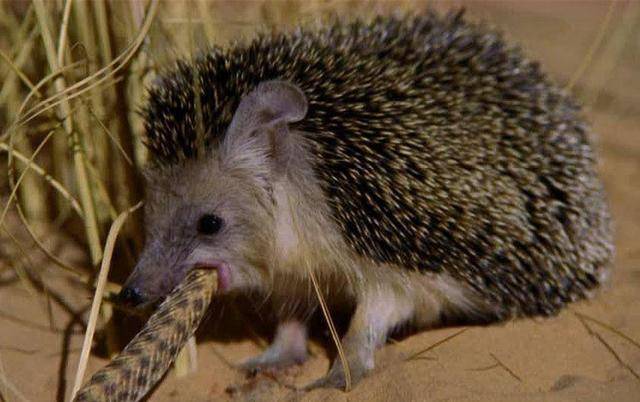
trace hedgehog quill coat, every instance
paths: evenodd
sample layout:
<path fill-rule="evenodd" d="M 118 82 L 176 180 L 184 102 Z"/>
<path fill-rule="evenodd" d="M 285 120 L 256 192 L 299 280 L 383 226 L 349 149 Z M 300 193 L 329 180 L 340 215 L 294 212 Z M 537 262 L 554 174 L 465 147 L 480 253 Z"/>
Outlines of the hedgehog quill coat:
<path fill-rule="evenodd" d="M 356 301 L 356 312 L 345 342 L 347 350 L 364 331 L 377 333 L 369 343 L 381 344 L 388 330 L 407 320 L 432 325 L 452 310 L 462 316 L 480 316 L 490 320 L 519 315 L 552 315 L 568 302 L 581 298 L 605 279 L 613 252 L 609 213 L 597 173 L 588 130 L 575 103 L 515 47 L 507 45 L 497 33 L 464 21 L 460 13 L 442 17 L 431 14 L 414 17 L 380 17 L 371 22 L 337 23 L 321 29 L 268 34 L 226 50 L 215 49 L 164 74 L 150 92 L 144 112 L 147 144 L 152 156 L 150 186 L 149 246 L 173 265 L 194 255 L 198 240 L 179 240 L 173 232 L 171 253 L 157 221 L 176 214 L 176 206 L 154 200 L 174 191 L 177 199 L 225 198 L 232 190 L 200 194 L 208 181 L 200 174 L 236 177 L 225 164 L 255 158 L 244 171 L 256 188 L 244 187 L 261 210 L 262 228 L 251 232 L 251 245 L 242 246 L 243 261 L 262 273 L 244 274 L 244 284 L 293 297 L 293 289 L 276 291 L 280 277 L 293 276 L 302 283 L 309 264 L 326 280 L 327 293 L 338 285 Z M 372 368 L 372 353 L 346 351 L 353 369 L 365 372 Z M 145 252 L 129 283 L 140 286 L 149 252 Z M 194 226 L 204 211 L 182 215 L 180 222 Z M 339 368 L 333 367 L 330 384 L 338 383 Z M 430 318 L 419 319 L 421 305 L 430 311 Z M 290 341 L 279 329 L 275 343 Z M 265 366 L 277 360 L 273 356 L 258 361 Z M 210 249 L 208 259 L 225 259 Z M 226 260 L 233 283 L 234 264 Z M 164 280 L 164 289 L 176 283 Z"/>

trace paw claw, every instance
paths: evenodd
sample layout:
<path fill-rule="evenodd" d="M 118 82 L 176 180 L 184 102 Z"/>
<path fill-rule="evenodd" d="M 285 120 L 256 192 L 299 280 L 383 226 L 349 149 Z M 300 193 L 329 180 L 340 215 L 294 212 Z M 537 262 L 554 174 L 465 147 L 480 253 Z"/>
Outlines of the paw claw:
<path fill-rule="evenodd" d="M 346 382 L 343 375 L 341 379 L 340 377 L 329 375 L 321 378 L 301 388 L 305 391 L 309 391 L 321 388 L 331 388 L 345 390 Z"/>
<path fill-rule="evenodd" d="M 320 388 L 330 388 L 339 389 L 346 392 L 350 391 L 346 387 L 346 377 L 341 365 L 334 365 L 327 375 L 303 387 L 304 392 Z M 350 370 L 350 388 L 354 386 L 367 374 L 368 370 L 361 368 L 359 369 L 357 365 L 354 370 Z"/>

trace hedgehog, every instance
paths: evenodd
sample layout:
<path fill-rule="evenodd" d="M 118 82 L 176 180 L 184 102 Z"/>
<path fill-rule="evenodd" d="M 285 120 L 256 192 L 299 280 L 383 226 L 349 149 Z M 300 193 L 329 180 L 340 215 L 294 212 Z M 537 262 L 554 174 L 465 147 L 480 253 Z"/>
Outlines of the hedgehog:
<path fill-rule="evenodd" d="M 481 23 L 468 22 L 460 11 L 443 15 L 427 12 L 418 15 L 380 16 L 368 21 L 334 21 L 322 26 L 261 34 L 255 39 L 225 48 L 213 48 L 189 60 L 181 60 L 160 75 L 151 88 L 142 113 L 150 160 L 146 168 L 145 247 L 119 297 L 131 305 L 149 305 L 166 295 L 195 267 L 216 268 L 220 294 L 264 294 L 279 318 L 273 342 L 263 353 L 241 365 L 248 369 L 279 368 L 302 363 L 307 356 L 308 313 L 317 307 L 310 280 L 316 281 L 331 309 L 351 305 L 354 311 L 341 342 L 354 383 L 374 369 L 374 354 L 394 328 L 407 324 L 421 330 L 448 322 L 488 323 L 526 316 L 554 316 L 565 304 L 591 295 L 608 277 L 613 253 L 610 213 L 598 174 L 588 126 L 578 105 L 517 47 L 506 43 L 501 34 Z M 345 384 L 344 368 L 338 358 L 325 376 L 309 387 L 339 387 Z"/>

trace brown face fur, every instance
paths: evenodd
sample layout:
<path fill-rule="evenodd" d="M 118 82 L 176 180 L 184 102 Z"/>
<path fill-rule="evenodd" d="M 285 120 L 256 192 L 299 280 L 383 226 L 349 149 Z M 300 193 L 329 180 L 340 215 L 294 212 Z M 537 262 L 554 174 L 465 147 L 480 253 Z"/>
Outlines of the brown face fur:
<path fill-rule="evenodd" d="M 223 291 L 259 287 L 268 277 L 267 270 L 274 246 L 275 219 L 272 195 L 273 183 L 282 173 L 287 150 L 285 143 L 288 122 L 303 117 L 307 102 L 297 88 L 283 82 L 268 82 L 262 84 L 241 103 L 222 143 L 201 158 L 166 167 L 155 167 L 147 171 L 147 203 L 145 208 L 146 246 L 133 273 L 127 281 L 125 288 L 135 289 L 141 303 L 150 303 L 167 294 L 181 281 L 189 270 L 198 265 L 227 270 L 221 273 Z M 222 221 L 219 231 L 213 234 L 205 234 L 198 231 L 198 222 L 204 215 L 214 215 Z"/>
<path fill-rule="evenodd" d="M 261 205 L 259 186 L 240 170 L 222 166 L 218 154 L 208 159 L 198 161 L 166 171 L 149 175 L 148 190 L 145 221 L 147 226 L 147 244 L 138 264 L 127 285 L 138 289 L 147 301 L 153 301 L 166 294 L 181 281 L 188 271 L 196 265 L 215 265 L 222 262 L 234 267 L 233 282 L 229 283 L 229 287 L 256 282 L 261 262 L 257 256 L 268 240 L 267 232 L 270 225 L 268 211 Z M 221 230 L 214 234 L 203 234 L 198 232 L 198 221 L 205 215 L 215 215 L 222 220 Z M 254 263 L 248 266 L 249 261 Z"/>

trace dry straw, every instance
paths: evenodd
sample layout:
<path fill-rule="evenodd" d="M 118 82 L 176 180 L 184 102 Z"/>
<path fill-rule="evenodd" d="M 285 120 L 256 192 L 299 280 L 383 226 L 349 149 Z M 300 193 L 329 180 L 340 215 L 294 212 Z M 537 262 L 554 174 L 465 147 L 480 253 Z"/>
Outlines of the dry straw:
<path fill-rule="evenodd" d="M 137 209 L 142 206 L 142 202 L 138 204 L 119 215 L 113 223 L 108 235 L 105 246 L 105 252 L 100 269 L 86 330 L 73 388 L 72 395 L 72 399 L 80 388 L 83 380 L 87 364 L 98 317 L 110 267 L 111 260 L 117 237 L 127 217 Z"/>

